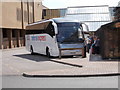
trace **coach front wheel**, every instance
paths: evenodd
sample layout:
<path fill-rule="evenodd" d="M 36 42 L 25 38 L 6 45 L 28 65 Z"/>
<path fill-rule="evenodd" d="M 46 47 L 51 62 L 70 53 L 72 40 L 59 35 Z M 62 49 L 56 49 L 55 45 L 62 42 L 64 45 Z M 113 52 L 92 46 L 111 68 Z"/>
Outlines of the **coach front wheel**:
<path fill-rule="evenodd" d="M 33 55 L 34 54 L 33 47 L 31 45 L 30 50 L 31 54 Z"/>
<path fill-rule="evenodd" d="M 49 48 L 46 48 L 46 55 L 49 59 L 50 57 L 50 55 Z"/>
<path fill-rule="evenodd" d="M 82 58 L 86 58 L 86 45 L 82 50 Z"/>

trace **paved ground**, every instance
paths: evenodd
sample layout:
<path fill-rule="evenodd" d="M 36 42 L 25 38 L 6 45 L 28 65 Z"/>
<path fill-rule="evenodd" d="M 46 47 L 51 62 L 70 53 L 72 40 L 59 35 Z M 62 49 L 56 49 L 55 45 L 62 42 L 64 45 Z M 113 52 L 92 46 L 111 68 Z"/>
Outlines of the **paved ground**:
<path fill-rule="evenodd" d="M 4 75 L 22 75 L 24 71 L 25 72 L 40 71 L 46 71 L 60 69 L 65 69 L 65 68 L 67 69 L 74 68 L 72 67 L 69 65 L 68 65 L 57 63 L 53 61 L 45 56 L 37 55 L 32 55 L 28 52 L 27 52 L 25 48 L 17 48 L 15 49 L 3 50 L 2 55 L 2 59 L 1 58 L 0 60 L 2 60 L 2 73 Z"/>
<path fill-rule="evenodd" d="M 110 74 L 114 74 L 118 73 L 118 61 L 112 61 L 108 60 L 104 61 L 100 60 L 92 61 L 94 60 L 89 60 L 89 55 L 87 55 L 87 58 L 75 57 L 72 58 L 68 57 L 64 57 L 61 59 L 56 58 L 52 58 L 50 59 L 45 56 L 37 55 L 29 55 L 31 54 L 24 49 L 26 48 L 18 48 L 20 49 L 15 48 L 17 49 L 7 50 L 3 50 L 2 64 L 3 66 L 3 75 L 7 75 L 9 74 L 14 75 L 18 74 L 20 75 L 24 73 L 24 74 L 29 75 L 87 75 Z"/>
<path fill-rule="evenodd" d="M 28 78 L 20 76 L 3 76 L 2 78 L 3 80 L 2 85 L 3 83 L 2 87 L 4 88 L 118 88 L 118 78 L 117 76 L 105 77 L 88 77 L 86 78 L 82 77 L 78 78 L 80 77 L 75 78 L 77 77 L 67 78 L 68 77 L 64 78 Z M 84 90 L 88 90 L 90 89 L 86 89 Z M 115 89 L 111 89 L 109 90 L 113 90 Z M 26 89 L 28 90 L 30 89 Z M 98 90 L 96 89 L 94 89 L 96 90 Z M 101 89 L 98 89 L 99 90 Z M 102 89 L 103 90 L 105 89 Z"/>
<path fill-rule="evenodd" d="M 95 72 L 100 73 L 101 71 L 108 72 L 116 73 L 118 69 L 118 62 L 116 61 L 90 61 L 87 59 L 79 57 L 70 58 L 70 57 L 60 59 L 56 58 L 54 58 L 48 59 L 47 57 L 39 55 L 30 55 L 30 53 L 26 51 L 24 47 L 20 48 L 11 49 L 3 50 L 2 53 L 2 57 L 0 57 L 0 59 L 2 63 L 2 81 L 2 87 L 5 88 L 114 88 L 118 87 L 118 76 L 104 77 L 86 77 L 88 78 L 82 77 L 66 77 L 62 78 L 62 77 L 41 78 L 32 78 L 23 77 L 22 74 L 25 73 L 25 72 L 30 74 L 30 75 L 35 73 L 35 74 L 39 75 L 44 74 L 48 75 L 52 74 L 56 75 L 60 74 L 65 75 L 78 75 L 85 74 L 86 72 L 93 73 L 93 72 L 96 74 Z"/>
<path fill-rule="evenodd" d="M 73 76 L 77 75 L 75 76 L 80 75 L 78 76 L 82 75 L 80 76 L 93 75 L 102 75 L 109 74 L 107 75 L 112 74 L 119 74 L 118 69 L 118 63 L 120 62 L 108 60 L 103 61 L 105 60 L 101 60 L 99 55 L 91 55 L 87 54 L 87 58 L 82 58 L 79 56 L 71 58 L 64 58 L 60 59 L 56 58 L 51 58 L 51 61 L 58 63 L 64 64 L 67 65 L 73 66 L 73 68 L 65 69 L 67 68 L 61 69 L 52 70 L 44 71 L 38 71 L 28 72 L 24 72 L 24 74 L 30 76 L 35 75 L 33 76 L 48 75 L 75 75 Z"/>
<path fill-rule="evenodd" d="M 52 70 L 41 71 L 25 72 L 24 73 L 28 75 L 93 75 L 108 74 L 117 74 L 118 72 L 118 62 L 116 61 L 89 61 L 88 59 L 74 58 L 70 59 L 72 58 L 68 58 L 62 59 L 61 60 L 57 59 L 51 59 L 54 61 L 59 63 L 63 63 L 67 64 L 76 65 L 71 68 L 58 69 Z M 81 66 L 83 67 L 78 67 Z"/>

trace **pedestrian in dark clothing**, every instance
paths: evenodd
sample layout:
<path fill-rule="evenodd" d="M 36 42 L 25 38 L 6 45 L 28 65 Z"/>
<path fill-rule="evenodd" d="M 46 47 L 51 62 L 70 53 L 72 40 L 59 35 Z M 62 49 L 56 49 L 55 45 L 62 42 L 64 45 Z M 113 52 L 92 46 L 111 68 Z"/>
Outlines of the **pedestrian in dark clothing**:
<path fill-rule="evenodd" d="M 96 35 L 94 38 L 94 43 L 92 45 L 92 54 L 100 54 L 100 41 L 98 37 Z"/>
<path fill-rule="evenodd" d="M 94 42 L 94 37 L 92 35 L 90 38 L 91 40 L 91 44 L 95 43 Z"/>
<path fill-rule="evenodd" d="M 95 36 L 94 39 L 94 43 L 92 45 L 92 54 L 100 54 L 100 42 L 99 38 Z"/>
<path fill-rule="evenodd" d="M 86 49 L 88 50 L 86 50 L 89 54 L 89 50 L 91 46 L 91 40 L 89 36 L 88 35 L 86 41 L 87 45 Z"/>
<path fill-rule="evenodd" d="M 98 38 L 95 42 L 95 54 L 99 54 L 100 53 L 100 49 L 99 40 Z"/>

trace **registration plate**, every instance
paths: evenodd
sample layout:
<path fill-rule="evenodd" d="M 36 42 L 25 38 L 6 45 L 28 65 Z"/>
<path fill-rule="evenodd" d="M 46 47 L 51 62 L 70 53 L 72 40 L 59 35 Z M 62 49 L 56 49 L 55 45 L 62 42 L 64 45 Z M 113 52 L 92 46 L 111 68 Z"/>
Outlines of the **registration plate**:
<path fill-rule="evenodd" d="M 69 52 L 72 54 L 76 54 L 76 52 Z"/>
<path fill-rule="evenodd" d="M 80 52 L 71 52 L 71 54 L 80 54 Z"/>

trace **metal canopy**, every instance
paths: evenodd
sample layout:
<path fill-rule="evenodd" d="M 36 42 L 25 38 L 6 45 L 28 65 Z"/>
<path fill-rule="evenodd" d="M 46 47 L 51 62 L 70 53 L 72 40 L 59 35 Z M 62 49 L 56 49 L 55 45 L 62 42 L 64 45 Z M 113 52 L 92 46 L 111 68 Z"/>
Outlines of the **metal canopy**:
<path fill-rule="evenodd" d="M 81 21 L 79 22 L 83 22 L 88 25 L 89 31 L 96 31 L 99 27 L 100 29 L 101 25 L 103 25 L 107 23 L 111 22 L 110 14 L 109 11 L 109 7 L 106 5 L 102 5 L 104 6 L 88 6 L 74 7 L 68 7 L 65 18 L 70 19 L 75 19 Z"/>

